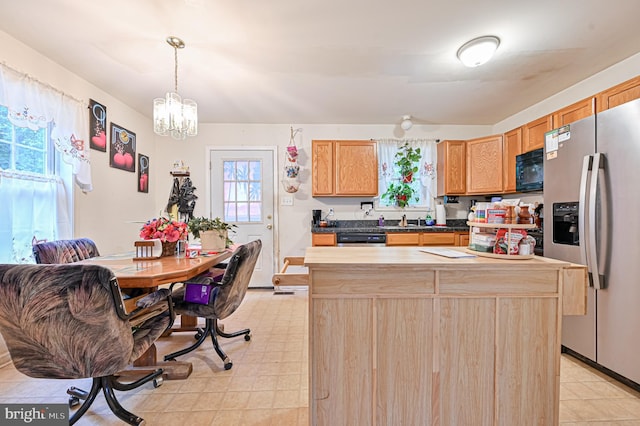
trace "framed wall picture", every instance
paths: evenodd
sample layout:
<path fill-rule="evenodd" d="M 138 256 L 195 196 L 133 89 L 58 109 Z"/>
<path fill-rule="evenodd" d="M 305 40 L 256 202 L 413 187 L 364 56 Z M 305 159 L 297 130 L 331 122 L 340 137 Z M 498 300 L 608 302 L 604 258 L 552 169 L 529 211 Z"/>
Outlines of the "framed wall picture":
<path fill-rule="evenodd" d="M 138 154 L 138 192 L 148 193 L 149 166 L 149 157 L 142 154 Z"/>
<path fill-rule="evenodd" d="M 89 101 L 89 108 L 90 112 L 89 116 L 90 128 L 90 148 L 104 152 L 106 152 L 106 146 L 107 138 L 106 134 L 107 112 L 106 106 L 103 105 L 91 99 Z"/>
<path fill-rule="evenodd" d="M 110 149 L 109 153 L 110 159 L 110 166 L 116 168 L 132 172 L 135 172 L 136 138 L 136 134 L 112 122 L 110 125 Z"/>

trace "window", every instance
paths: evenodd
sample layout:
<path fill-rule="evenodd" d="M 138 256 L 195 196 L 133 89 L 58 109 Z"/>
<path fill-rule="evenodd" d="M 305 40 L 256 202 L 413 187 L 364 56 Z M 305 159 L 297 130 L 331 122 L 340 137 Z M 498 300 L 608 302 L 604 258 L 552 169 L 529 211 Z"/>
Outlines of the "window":
<path fill-rule="evenodd" d="M 262 180 L 262 163 L 259 161 L 245 161 L 247 160 L 236 161 L 225 160 L 223 163 L 223 175 L 224 183 L 223 187 L 224 211 L 224 222 L 262 222 L 263 201 Z"/>
<path fill-rule="evenodd" d="M 421 158 L 418 165 L 418 172 L 414 174 L 409 184 L 415 192 L 417 199 L 413 198 L 408 200 L 408 208 L 430 212 L 435 209 L 434 199 L 437 195 L 436 178 L 436 140 L 410 140 L 382 139 L 377 141 L 379 169 L 379 192 L 381 196 L 376 200 L 376 209 L 396 209 L 395 203 L 390 200 L 381 198 L 391 184 L 398 184 L 401 179 L 398 167 L 395 163 L 395 156 L 401 146 L 407 143 L 414 148 L 420 148 Z"/>
<path fill-rule="evenodd" d="M 10 110 L 5 106 L 0 106 L 0 198 L 4 206 L 0 211 L 0 239 L 3 243 L 0 247 L 0 263 L 32 263 L 32 240 L 50 240 L 71 237 L 70 199 L 67 195 L 71 185 L 71 174 L 70 167 L 60 162 L 51 137 L 52 124 L 34 129 L 14 125 L 10 120 Z"/>
<path fill-rule="evenodd" d="M 43 175 L 51 174 L 52 166 L 52 154 L 47 147 L 52 146 L 49 143 L 50 126 L 44 128 L 40 127 L 35 130 L 25 127 L 16 127 L 9 121 L 8 114 L 8 108 L 4 106 L 0 106 L 0 169 Z"/>

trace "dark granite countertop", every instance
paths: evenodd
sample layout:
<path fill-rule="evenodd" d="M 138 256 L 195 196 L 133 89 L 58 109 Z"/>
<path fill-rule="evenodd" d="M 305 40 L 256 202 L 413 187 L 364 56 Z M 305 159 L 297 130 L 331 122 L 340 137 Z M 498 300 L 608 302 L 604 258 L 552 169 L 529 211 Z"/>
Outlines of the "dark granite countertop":
<path fill-rule="evenodd" d="M 330 233 L 347 232 L 356 233 L 360 232 L 364 233 L 415 232 L 468 232 L 469 228 L 466 224 L 466 220 L 453 219 L 447 221 L 447 226 L 426 226 L 422 220 L 419 226 L 416 220 L 408 220 L 408 227 L 399 227 L 399 220 L 385 220 L 385 226 L 378 226 L 378 220 L 343 220 L 331 221 L 327 227 L 311 226 L 311 233 Z"/>

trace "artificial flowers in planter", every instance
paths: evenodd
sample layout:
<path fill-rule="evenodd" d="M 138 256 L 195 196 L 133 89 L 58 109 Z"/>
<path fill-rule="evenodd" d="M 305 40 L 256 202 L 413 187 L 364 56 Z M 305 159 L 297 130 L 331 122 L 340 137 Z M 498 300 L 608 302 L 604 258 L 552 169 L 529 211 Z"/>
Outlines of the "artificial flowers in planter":
<path fill-rule="evenodd" d="M 419 171 L 418 164 L 422 157 L 420 148 L 413 148 L 406 141 L 398 150 L 395 155 L 395 167 L 394 171 L 397 171 L 398 175 L 388 187 L 382 198 L 387 200 L 392 203 L 401 208 L 407 207 L 411 200 L 419 201 L 419 194 L 417 190 L 413 185 L 413 174 Z"/>
<path fill-rule="evenodd" d="M 141 229 L 139 236 L 145 240 L 158 239 L 162 242 L 162 256 L 169 256 L 175 254 L 177 241 L 186 239 L 188 234 L 187 224 L 186 223 L 162 217 L 155 219 L 155 218 L 145 223 Z"/>

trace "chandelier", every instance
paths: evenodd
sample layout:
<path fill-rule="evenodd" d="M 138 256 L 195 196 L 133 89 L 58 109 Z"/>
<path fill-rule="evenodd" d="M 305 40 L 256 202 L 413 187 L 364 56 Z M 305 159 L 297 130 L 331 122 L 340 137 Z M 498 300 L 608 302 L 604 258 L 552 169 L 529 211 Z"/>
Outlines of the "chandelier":
<path fill-rule="evenodd" d="M 188 99 L 182 99 L 178 93 L 178 60 L 177 49 L 181 49 L 185 47 L 184 43 L 179 37 L 169 36 L 166 40 L 168 44 L 174 48 L 175 70 L 175 76 L 174 80 L 175 88 L 174 92 L 167 92 L 165 98 L 156 98 L 153 102 L 153 116 L 154 132 L 159 135 L 164 136 L 170 134 L 172 138 L 179 140 L 184 140 L 188 136 L 196 136 L 198 131 L 197 105 L 195 101 Z"/>

